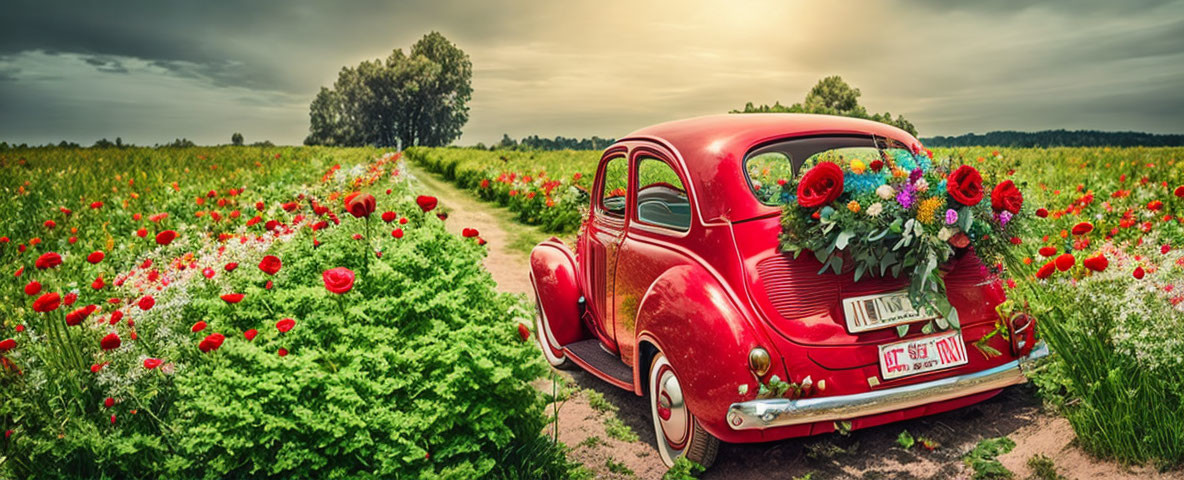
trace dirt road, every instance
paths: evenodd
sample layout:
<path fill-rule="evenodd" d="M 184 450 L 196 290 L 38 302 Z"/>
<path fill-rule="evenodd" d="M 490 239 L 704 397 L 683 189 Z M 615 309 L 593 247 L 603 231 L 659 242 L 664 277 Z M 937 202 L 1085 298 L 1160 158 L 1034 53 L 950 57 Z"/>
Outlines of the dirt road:
<path fill-rule="evenodd" d="M 852 432 L 845 436 L 836 434 L 761 444 L 722 444 L 715 466 L 701 477 L 705 479 L 951 479 L 970 478 L 974 474 L 962 458 L 983 439 L 1006 436 L 1017 443 L 1012 451 L 999 457 L 999 461 L 1020 480 L 1032 476 L 1029 459 L 1038 454 L 1049 458 L 1059 474 L 1068 479 L 1112 479 L 1149 480 L 1184 479 L 1184 473 L 1159 473 L 1147 468 L 1132 469 L 1094 459 L 1074 445 L 1074 434 L 1066 420 L 1044 409 L 1031 386 L 1023 385 L 1005 389 L 1001 394 L 981 404 L 935 416 Z M 602 479 L 659 479 L 665 471 L 654 445 L 654 433 L 646 399 L 612 386 L 584 372 L 557 372 L 572 393 L 559 410 L 559 438 L 572 449 L 572 456 Z M 526 253 L 511 244 L 547 237 L 542 231 L 512 222 L 509 211 L 481 201 L 412 165 L 412 173 L 450 212 L 446 228 L 458 234 L 465 228 L 476 228 L 489 245 L 485 265 L 502 291 L 530 295 Z M 896 440 L 906 430 L 913 438 L 925 438 L 938 444 L 932 451 L 918 444 L 906 450 Z M 609 426 L 618 425 L 615 418 L 638 435 L 637 442 L 610 437 Z M 539 387 L 550 392 L 551 382 L 539 380 Z"/>

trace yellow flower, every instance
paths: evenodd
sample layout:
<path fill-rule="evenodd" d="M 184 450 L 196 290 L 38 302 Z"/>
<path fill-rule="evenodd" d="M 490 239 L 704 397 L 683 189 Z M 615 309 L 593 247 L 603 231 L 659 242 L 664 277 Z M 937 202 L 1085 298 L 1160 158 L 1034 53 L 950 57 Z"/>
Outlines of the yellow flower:
<path fill-rule="evenodd" d="M 857 174 L 863 174 L 867 167 L 862 161 L 857 159 L 851 161 L 850 167 L 852 171 Z"/>
<path fill-rule="evenodd" d="M 930 224 L 935 220 L 937 211 L 943 206 L 943 200 L 936 197 L 930 197 L 921 202 L 918 208 L 916 216 L 917 220 L 924 224 Z"/>
<path fill-rule="evenodd" d="M 904 170 L 896 167 L 894 167 L 892 171 L 893 177 L 898 178 L 903 178 L 907 176 L 908 174 L 909 173 Z"/>
<path fill-rule="evenodd" d="M 858 213 L 861 209 L 861 205 L 856 201 L 852 200 L 847 204 L 847 208 L 852 212 L 854 213 Z"/>

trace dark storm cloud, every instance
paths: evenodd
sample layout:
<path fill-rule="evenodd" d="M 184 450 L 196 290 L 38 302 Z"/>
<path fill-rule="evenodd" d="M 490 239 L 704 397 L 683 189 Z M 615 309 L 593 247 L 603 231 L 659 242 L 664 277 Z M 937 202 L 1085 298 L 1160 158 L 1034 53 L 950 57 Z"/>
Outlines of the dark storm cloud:
<path fill-rule="evenodd" d="M 388 55 L 395 48 L 406 48 L 430 30 L 440 31 L 470 54 L 474 67 L 472 113 L 461 143 L 491 142 L 509 135 L 619 136 L 645 124 L 742 107 L 746 101 L 796 103 L 820 77 L 837 73 L 862 90 L 869 110 L 905 114 L 927 135 L 1006 129 L 1085 128 L 1182 132 L 1184 128 L 1184 0 L 965 1 L 933 0 L 815 2 L 694 0 L 549 2 L 538 0 L 483 2 L 452 0 L 378 1 L 208 1 L 138 0 L 114 2 L 9 0 L 0 19 L 0 134 L 21 141 L 93 140 L 106 135 L 149 144 L 183 136 L 205 143 L 225 142 L 236 129 L 251 138 L 299 144 L 307 130 L 307 104 L 320 86 L 332 83 L 342 66 Z"/>

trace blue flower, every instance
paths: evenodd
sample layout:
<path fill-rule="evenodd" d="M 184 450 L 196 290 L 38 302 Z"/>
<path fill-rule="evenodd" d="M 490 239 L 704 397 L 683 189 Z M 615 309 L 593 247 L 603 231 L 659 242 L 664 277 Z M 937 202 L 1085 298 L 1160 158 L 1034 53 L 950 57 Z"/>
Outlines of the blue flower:
<path fill-rule="evenodd" d="M 884 177 L 882 174 L 873 172 L 858 174 L 851 172 L 844 173 L 844 193 L 869 194 L 875 191 L 879 186 L 884 184 Z"/>

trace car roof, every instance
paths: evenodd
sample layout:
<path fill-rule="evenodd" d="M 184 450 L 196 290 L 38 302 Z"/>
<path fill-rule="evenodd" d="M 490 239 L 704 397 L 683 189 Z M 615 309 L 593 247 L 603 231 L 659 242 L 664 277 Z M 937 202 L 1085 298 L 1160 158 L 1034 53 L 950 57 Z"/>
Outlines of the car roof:
<path fill-rule="evenodd" d="M 907 132 L 896 127 L 878 122 L 847 117 L 812 114 L 724 114 L 698 117 L 658 124 L 635 131 L 618 141 L 647 140 L 659 143 L 672 150 L 685 166 L 694 190 L 701 217 L 706 222 L 725 220 L 736 221 L 779 212 L 778 208 L 762 204 L 750 191 L 742 163 L 746 154 L 753 149 L 771 142 L 799 137 L 830 135 L 873 135 L 894 139 L 917 151 L 921 148 L 920 142 Z"/>

